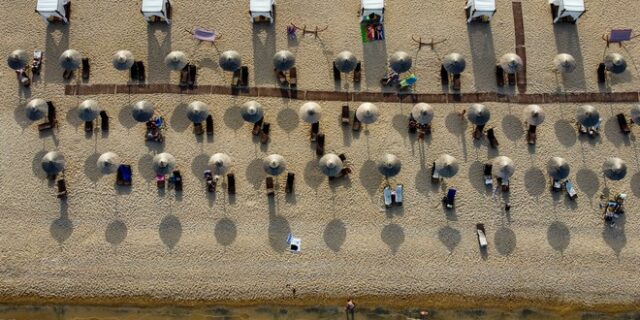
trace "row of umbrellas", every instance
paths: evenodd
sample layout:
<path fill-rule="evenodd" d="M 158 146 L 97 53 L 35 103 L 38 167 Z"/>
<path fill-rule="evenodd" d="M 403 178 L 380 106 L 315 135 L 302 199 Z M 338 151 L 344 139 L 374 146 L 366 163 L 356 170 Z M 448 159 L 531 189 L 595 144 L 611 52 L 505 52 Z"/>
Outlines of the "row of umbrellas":
<path fill-rule="evenodd" d="M 344 163 L 339 156 L 332 152 L 323 156 L 318 162 L 321 173 L 332 178 L 339 175 L 344 167 Z M 459 169 L 458 161 L 452 155 L 444 154 L 435 159 L 435 170 L 440 177 L 450 178 L 456 175 Z M 603 164 L 603 175 L 612 180 L 621 180 L 626 176 L 627 170 L 626 163 L 619 158 L 609 157 Z M 65 162 L 64 156 L 59 151 L 50 151 L 42 159 L 42 169 L 49 174 L 58 174 L 64 170 Z M 378 163 L 378 170 L 384 177 L 394 177 L 401 171 L 401 160 L 393 154 L 384 154 Z M 504 179 L 510 178 L 515 173 L 515 164 L 511 159 L 505 156 L 497 156 L 492 163 L 492 175 Z M 263 170 L 270 175 L 277 176 L 285 172 L 287 164 L 284 157 L 278 154 L 271 154 L 263 159 Z M 565 159 L 558 157 L 552 157 L 547 164 L 547 172 L 553 178 L 559 180 L 566 179 L 570 172 L 570 167 Z M 152 162 L 154 171 L 159 174 L 169 174 L 177 164 L 174 156 L 165 152 L 154 156 Z M 231 157 L 223 153 L 217 153 L 210 157 L 208 164 L 213 170 L 215 174 L 221 175 L 227 172 L 233 164 Z M 98 169 L 106 174 L 115 172 L 120 162 L 118 155 L 112 152 L 106 152 L 99 156 L 96 164 Z"/>
<path fill-rule="evenodd" d="M 401 73 L 409 71 L 412 65 L 412 57 L 404 51 L 397 51 L 390 56 L 389 63 L 391 69 L 397 73 Z M 219 65 L 223 70 L 231 72 L 238 70 L 242 64 L 241 56 L 236 50 L 223 51 L 219 58 Z M 465 58 L 460 53 L 450 53 L 444 57 L 442 64 L 447 71 L 452 74 L 460 74 L 465 70 L 466 64 Z M 336 57 L 334 61 L 336 67 L 340 72 L 347 73 L 352 71 L 356 68 L 358 61 L 354 54 L 349 51 L 342 51 Z M 523 60 L 516 53 L 508 53 L 499 58 L 499 63 L 505 72 L 515 75 L 523 66 Z M 277 51 L 273 58 L 274 68 L 279 71 L 288 71 L 295 65 L 295 56 L 288 50 Z M 60 66 L 66 70 L 77 70 L 81 64 L 81 55 L 77 50 L 69 49 L 62 53 L 59 59 Z M 610 53 L 604 56 L 604 63 L 607 70 L 614 73 L 621 73 L 626 70 L 627 64 L 623 56 L 618 53 Z M 572 73 L 576 67 L 576 59 L 568 53 L 560 53 L 553 60 L 556 71 L 564 73 Z M 131 51 L 125 50 L 119 50 L 114 55 L 112 61 L 114 68 L 122 71 L 129 70 L 134 62 L 134 57 Z M 181 51 L 172 51 L 166 56 L 164 61 L 168 68 L 175 70 L 181 70 L 188 62 L 187 55 Z M 14 51 L 9 55 L 7 60 L 9 67 L 16 70 L 24 68 L 28 62 L 29 58 L 26 51 L 18 49 Z"/>

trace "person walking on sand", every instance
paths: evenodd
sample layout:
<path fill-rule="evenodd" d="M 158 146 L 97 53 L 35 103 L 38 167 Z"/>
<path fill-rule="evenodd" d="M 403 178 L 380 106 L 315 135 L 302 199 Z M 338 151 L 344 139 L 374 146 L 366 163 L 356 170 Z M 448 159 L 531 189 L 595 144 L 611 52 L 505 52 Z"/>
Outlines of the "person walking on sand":
<path fill-rule="evenodd" d="M 346 316 L 347 320 L 354 320 L 355 318 L 355 303 L 351 300 L 353 299 L 348 299 L 347 304 L 345 308 Z"/>

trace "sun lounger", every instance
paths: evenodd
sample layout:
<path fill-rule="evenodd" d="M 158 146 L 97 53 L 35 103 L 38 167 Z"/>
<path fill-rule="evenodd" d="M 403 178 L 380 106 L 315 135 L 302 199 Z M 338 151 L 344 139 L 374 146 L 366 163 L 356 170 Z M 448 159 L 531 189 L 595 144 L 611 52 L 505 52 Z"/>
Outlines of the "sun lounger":
<path fill-rule="evenodd" d="M 341 74 L 339 70 L 337 68 L 335 64 L 335 62 L 333 62 L 333 80 L 337 82 L 341 80 Z"/>
<path fill-rule="evenodd" d="M 183 89 L 184 89 L 188 86 L 189 76 L 189 66 L 188 64 L 184 66 L 180 73 L 180 79 L 179 86 Z"/>
<path fill-rule="evenodd" d="M 56 126 L 57 123 L 57 116 L 56 109 L 52 101 L 47 101 L 48 113 L 47 115 L 49 122 Z"/>
<path fill-rule="evenodd" d="M 249 71 L 247 66 L 242 66 L 240 69 L 241 73 L 240 74 L 240 85 L 243 87 L 248 87 L 249 85 Z"/>
<path fill-rule="evenodd" d="M 342 107 L 341 118 L 341 123 L 344 125 L 348 125 L 350 121 L 350 115 L 349 106 L 348 104 L 344 104 Z"/>
<path fill-rule="evenodd" d="M 352 130 L 355 131 L 360 131 L 361 126 L 361 122 L 360 121 L 354 113 L 354 117 L 352 125 Z"/>
<path fill-rule="evenodd" d="M 536 143 L 536 129 L 537 127 L 533 125 L 529 125 L 527 132 L 527 140 L 528 144 L 533 145 Z"/>
<path fill-rule="evenodd" d="M 19 83 L 23 86 L 25 87 L 29 87 L 31 84 L 31 80 L 27 73 L 25 69 L 21 69 L 15 71 L 17 75 Z"/>
<path fill-rule="evenodd" d="M 73 70 L 64 70 L 63 73 L 63 79 L 66 80 L 70 80 L 73 76 L 73 72 L 74 74 Z"/>
<path fill-rule="evenodd" d="M 233 87 L 236 87 L 240 85 L 241 73 L 241 69 L 234 70 L 231 84 Z"/>
<path fill-rule="evenodd" d="M 434 183 L 439 183 L 441 182 L 441 178 L 437 172 L 436 169 L 435 162 L 433 162 L 431 168 L 431 182 Z"/>
<path fill-rule="evenodd" d="M 492 148 L 496 148 L 500 145 L 499 144 L 496 137 L 495 138 L 494 128 L 491 128 L 487 130 L 487 137 L 489 141 Z"/>
<path fill-rule="evenodd" d="M 135 63 L 131 66 L 130 71 L 130 80 L 133 81 L 138 81 L 139 75 L 139 65 Z"/>
<path fill-rule="evenodd" d="M 387 208 L 391 207 L 392 203 L 392 194 L 390 186 L 386 185 L 383 191 L 384 203 Z"/>
<path fill-rule="evenodd" d="M 453 77 L 453 84 L 452 86 L 453 90 L 458 91 L 462 90 L 461 89 L 461 79 L 460 74 L 454 74 Z"/>
<path fill-rule="evenodd" d="M 86 81 L 87 80 L 89 79 L 90 75 L 90 67 L 89 58 L 83 58 L 82 61 L 82 79 Z"/>
<path fill-rule="evenodd" d="M 488 243 L 487 243 L 485 227 L 484 228 L 484 224 L 476 224 L 476 231 L 480 248 L 483 249 L 487 247 Z"/>
<path fill-rule="evenodd" d="M 492 171 L 492 165 L 490 164 L 485 164 L 484 167 L 483 172 L 484 178 L 484 182 L 486 186 L 490 186 L 493 184 Z"/>
<path fill-rule="evenodd" d="M 122 164 L 118 166 L 116 177 L 116 184 L 122 186 L 130 186 L 132 182 L 132 170 L 130 165 L 129 165 Z"/>
<path fill-rule="evenodd" d="M 270 128 L 270 123 L 264 122 L 266 123 L 263 123 L 262 129 L 260 132 L 260 141 L 262 144 L 266 144 L 269 140 Z"/>
<path fill-rule="evenodd" d="M 569 197 L 571 200 L 575 200 L 577 197 L 577 193 L 573 185 L 573 183 L 567 180 L 565 183 L 565 188 Z"/>
<path fill-rule="evenodd" d="M 501 186 L 502 193 L 503 192 L 509 192 L 509 181 L 508 179 L 498 178 L 498 182 Z"/>
<path fill-rule="evenodd" d="M 206 119 L 206 132 L 208 136 L 213 135 L 214 130 L 213 123 L 213 119 L 211 115 L 208 115 Z"/>
<path fill-rule="evenodd" d="M 631 131 L 629 127 L 629 124 L 624 114 L 622 113 L 616 115 L 618 123 L 620 127 L 621 132 L 624 134 L 629 134 Z"/>
<path fill-rule="evenodd" d="M 183 180 L 181 174 L 182 173 L 178 170 L 174 170 L 173 172 L 173 176 L 171 178 L 173 182 L 175 190 L 175 191 L 180 192 L 182 191 L 183 187 Z"/>
<path fill-rule="evenodd" d="M 402 184 L 398 184 L 396 187 L 395 194 L 395 203 L 400 206 L 402 206 L 403 202 L 403 186 Z"/>
<path fill-rule="evenodd" d="M 287 194 L 291 194 L 293 191 L 294 186 L 295 174 L 290 172 L 288 172 L 287 177 L 285 189 L 285 191 Z"/>
<path fill-rule="evenodd" d="M 457 190 L 454 188 L 449 188 L 446 196 L 442 199 L 444 207 L 448 209 L 452 209 L 454 206 L 455 198 Z"/>
<path fill-rule="evenodd" d="M 266 180 L 266 193 L 268 196 L 272 196 L 275 194 L 274 187 L 274 182 L 273 177 L 267 177 Z"/>
<path fill-rule="evenodd" d="M 197 78 L 197 68 L 195 65 L 189 64 L 188 67 L 188 77 L 187 84 L 190 89 L 192 89 L 196 86 Z"/>
<path fill-rule="evenodd" d="M 137 80 L 140 82 L 144 83 L 146 79 L 146 74 L 145 67 L 143 61 L 137 61 L 133 64 L 138 66 L 138 75 Z"/>
<path fill-rule="evenodd" d="M 606 68 L 604 63 L 600 63 L 598 66 L 597 71 L 597 79 L 598 83 L 602 84 L 606 82 Z"/>
<path fill-rule="evenodd" d="M 508 73 L 507 76 L 509 86 L 515 86 L 516 84 L 516 75 L 512 73 Z"/>
<path fill-rule="evenodd" d="M 561 190 L 562 190 L 562 185 L 561 181 L 557 179 L 553 179 L 552 182 L 551 189 L 553 192 L 557 192 Z"/>
<path fill-rule="evenodd" d="M 66 199 L 67 197 L 67 191 L 66 184 L 64 179 L 61 179 L 57 181 L 57 186 L 58 190 L 57 194 L 57 198 L 62 199 Z"/>
<path fill-rule="evenodd" d="M 99 116 L 100 114 L 101 122 L 101 130 L 104 131 L 108 131 L 109 129 L 109 118 L 106 112 L 106 111 L 102 110 L 104 111 L 100 111 Z"/>
<path fill-rule="evenodd" d="M 219 34 L 219 33 L 198 27 L 194 27 L 190 32 L 195 40 L 207 42 L 209 42 L 212 44 L 218 39 L 222 38 Z"/>
<path fill-rule="evenodd" d="M 324 155 L 325 149 L 325 136 L 323 133 L 319 133 L 317 136 L 316 147 L 316 154 L 317 156 L 321 156 Z"/>
<path fill-rule="evenodd" d="M 312 143 L 316 141 L 316 138 L 319 132 L 319 122 L 316 122 L 311 125 L 310 139 Z"/>
<path fill-rule="evenodd" d="M 472 135 L 474 139 L 478 139 L 482 138 L 483 134 L 484 126 L 486 125 L 479 125 L 475 127 L 473 132 Z"/>
<path fill-rule="evenodd" d="M 408 132 L 412 134 L 415 134 L 419 125 L 412 115 L 410 113 L 408 123 Z"/>
<path fill-rule="evenodd" d="M 85 132 L 93 132 L 93 121 L 86 121 L 85 124 Z"/>
<path fill-rule="evenodd" d="M 264 118 L 262 118 L 257 122 L 255 123 L 252 130 L 252 134 L 255 136 L 257 136 L 259 135 L 261 131 Z"/>
<path fill-rule="evenodd" d="M 441 66 L 440 72 L 441 84 L 443 86 L 448 86 L 449 84 L 449 77 L 448 73 L 446 69 L 442 64 Z"/>
<path fill-rule="evenodd" d="M 46 122 L 40 124 L 39 123 L 37 127 L 39 131 L 44 131 L 53 128 L 54 124 L 48 121 Z"/>
<path fill-rule="evenodd" d="M 207 191 L 212 193 L 216 191 L 216 181 L 214 181 L 213 175 L 211 171 L 212 170 L 205 170 L 204 173 L 204 177 L 207 189 Z"/>
<path fill-rule="evenodd" d="M 354 70 L 354 74 L 353 78 L 354 84 L 359 84 L 361 81 L 361 62 L 358 62 Z"/>
<path fill-rule="evenodd" d="M 203 135 L 204 133 L 204 129 L 202 123 L 194 123 L 194 125 L 193 130 L 195 135 Z"/>
<path fill-rule="evenodd" d="M 229 173 L 231 174 L 227 174 L 227 185 L 228 193 L 232 195 L 236 193 L 235 177 L 233 173 Z"/>
<path fill-rule="evenodd" d="M 497 86 L 499 87 L 503 87 L 504 85 L 504 72 L 503 68 L 499 65 L 496 66 L 496 71 L 495 71 Z"/>
<path fill-rule="evenodd" d="M 286 74 L 282 71 L 277 71 L 276 69 L 276 75 L 278 82 L 280 86 L 285 87 L 288 85 L 286 77 Z"/>
<path fill-rule="evenodd" d="M 297 69 L 296 67 L 292 67 L 289 72 L 290 80 L 290 86 L 292 89 L 296 89 L 297 87 Z"/>
<path fill-rule="evenodd" d="M 33 54 L 33 58 L 31 67 L 31 71 L 33 75 L 39 75 L 41 70 L 42 61 L 42 57 L 43 55 L 41 50 L 34 50 Z"/>
<path fill-rule="evenodd" d="M 164 189 L 165 187 L 165 175 L 159 174 L 155 176 L 156 183 L 158 188 L 160 188 Z"/>

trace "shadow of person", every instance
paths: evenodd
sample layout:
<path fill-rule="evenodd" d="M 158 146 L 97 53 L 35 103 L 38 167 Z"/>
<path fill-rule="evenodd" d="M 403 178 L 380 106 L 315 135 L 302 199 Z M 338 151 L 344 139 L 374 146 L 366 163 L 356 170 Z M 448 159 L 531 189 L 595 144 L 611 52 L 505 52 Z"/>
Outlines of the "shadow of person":
<path fill-rule="evenodd" d="M 624 213 L 620 217 L 615 220 L 615 225 L 611 226 L 607 223 L 603 223 L 603 228 L 602 235 L 605 242 L 615 253 L 619 257 L 622 250 L 626 245 L 627 241 L 624 229 L 626 220 Z"/>
<path fill-rule="evenodd" d="M 391 250 L 394 255 L 405 240 L 404 229 L 400 225 L 396 224 L 389 224 L 383 228 L 381 233 L 381 237 L 384 242 Z"/>
<path fill-rule="evenodd" d="M 269 242 L 272 249 L 277 252 L 281 253 L 288 249 L 288 245 L 286 241 L 288 236 L 291 232 L 290 226 L 288 220 L 282 217 L 270 215 L 269 219 L 268 234 Z"/>
<path fill-rule="evenodd" d="M 494 242 L 497 250 L 501 255 L 506 256 L 510 255 L 515 249 L 516 245 L 516 236 L 513 230 L 505 227 L 500 227 L 496 232 L 494 236 Z"/>
<path fill-rule="evenodd" d="M 346 234 L 347 230 L 345 225 L 343 221 L 339 219 L 333 219 L 326 226 L 323 234 L 323 238 L 325 243 L 332 251 L 336 252 L 340 251 L 341 246 L 343 245 L 346 239 Z"/>
<path fill-rule="evenodd" d="M 122 243 L 125 239 L 127 235 L 128 231 L 126 225 L 123 221 L 119 220 L 115 220 L 109 223 L 105 231 L 105 240 L 112 245 L 116 246 Z"/>
<path fill-rule="evenodd" d="M 438 237 L 440 241 L 447 249 L 450 255 L 456 247 L 457 247 L 461 240 L 461 236 L 460 231 L 451 227 L 447 225 L 439 229 L 438 233 Z"/>
<path fill-rule="evenodd" d="M 164 217 L 161 222 L 159 226 L 159 234 L 160 238 L 164 245 L 170 249 L 172 249 L 176 246 L 180 239 L 182 235 L 182 226 L 180 220 L 175 216 L 170 214 Z"/>
<path fill-rule="evenodd" d="M 564 223 L 558 221 L 554 221 L 548 228 L 547 233 L 547 240 L 549 244 L 554 250 L 560 252 L 562 255 L 568 247 L 570 243 L 570 232 L 568 228 Z"/>
<path fill-rule="evenodd" d="M 217 222 L 215 226 L 214 233 L 216 240 L 219 244 L 225 247 L 229 246 L 234 242 L 237 236 L 237 231 L 236 224 L 231 219 L 227 218 L 222 218 Z"/>

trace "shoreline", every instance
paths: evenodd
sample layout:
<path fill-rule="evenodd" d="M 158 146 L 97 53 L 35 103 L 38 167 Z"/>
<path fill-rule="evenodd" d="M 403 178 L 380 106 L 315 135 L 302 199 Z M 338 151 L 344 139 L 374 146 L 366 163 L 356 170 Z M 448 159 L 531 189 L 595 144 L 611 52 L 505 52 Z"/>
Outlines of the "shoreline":
<path fill-rule="evenodd" d="M 292 307 L 333 306 L 341 309 L 349 298 L 353 299 L 358 308 L 375 308 L 382 307 L 395 310 L 406 309 L 430 309 L 447 310 L 488 309 L 513 312 L 518 310 L 531 309 L 555 314 L 561 316 L 583 312 L 597 312 L 611 314 L 633 312 L 640 312 L 640 307 L 637 303 L 619 304 L 588 304 L 549 299 L 525 298 L 521 297 L 507 298 L 484 296 L 470 296 L 443 294 L 433 294 L 420 296 L 365 296 L 343 297 L 304 296 L 292 298 L 237 300 L 181 300 L 143 296 L 95 297 L 53 297 L 31 296 L 0 296 L 0 304 L 25 305 L 54 305 L 149 308 L 162 307 L 192 308 L 205 307 L 228 307 L 237 308 L 241 307 L 272 306 Z"/>

